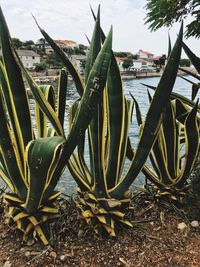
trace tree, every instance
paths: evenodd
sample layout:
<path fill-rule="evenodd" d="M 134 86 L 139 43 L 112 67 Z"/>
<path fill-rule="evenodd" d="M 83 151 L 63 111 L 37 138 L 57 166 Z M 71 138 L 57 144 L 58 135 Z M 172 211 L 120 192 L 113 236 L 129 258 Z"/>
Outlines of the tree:
<path fill-rule="evenodd" d="M 14 44 L 15 49 L 18 49 L 23 46 L 23 43 L 20 39 L 16 38 L 12 38 L 13 46 Z"/>
<path fill-rule="evenodd" d="M 147 14 L 145 24 L 149 24 L 149 28 L 153 31 L 155 31 L 163 26 L 170 26 L 175 22 L 181 21 L 183 19 L 189 16 L 190 15 L 193 19 L 190 23 L 186 25 L 187 30 L 186 31 L 186 37 L 195 36 L 193 37 L 199 38 L 200 36 L 200 10 L 199 12 L 200 5 L 200 1 L 198 0 L 147 0 L 148 4 L 147 2 L 146 8 L 148 12 Z"/>
<path fill-rule="evenodd" d="M 85 70 L 86 64 L 86 59 L 81 59 L 80 61 L 80 65 L 83 70 Z"/>
<path fill-rule="evenodd" d="M 154 64 L 160 67 L 161 69 L 163 65 L 164 67 L 166 59 L 166 55 L 162 55 L 159 59 L 154 60 Z"/>
<path fill-rule="evenodd" d="M 122 66 L 125 70 L 129 69 L 133 64 L 133 60 L 129 58 L 126 58 L 123 63 Z"/>
<path fill-rule="evenodd" d="M 64 66 L 62 62 L 61 62 L 59 57 L 53 52 L 51 54 L 47 55 L 46 62 L 50 68 L 62 68 Z"/>
<path fill-rule="evenodd" d="M 34 70 L 37 72 L 43 71 L 47 69 L 48 65 L 47 66 L 46 62 L 42 62 L 37 64 L 36 63 Z"/>
<path fill-rule="evenodd" d="M 191 65 L 191 61 L 189 59 L 185 58 L 183 59 L 181 59 L 180 62 L 180 66 L 183 67 L 190 67 Z"/>

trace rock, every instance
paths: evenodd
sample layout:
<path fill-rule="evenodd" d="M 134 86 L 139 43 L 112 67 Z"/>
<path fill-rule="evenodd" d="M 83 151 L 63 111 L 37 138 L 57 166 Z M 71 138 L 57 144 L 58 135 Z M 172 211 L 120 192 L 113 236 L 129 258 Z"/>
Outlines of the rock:
<path fill-rule="evenodd" d="M 61 255 L 60 258 L 61 261 L 64 261 L 65 259 L 65 255 Z"/>
<path fill-rule="evenodd" d="M 51 251 L 49 255 L 50 255 L 50 257 L 56 258 L 57 256 L 56 252 L 55 251 Z"/>
<path fill-rule="evenodd" d="M 11 262 L 10 261 L 6 261 L 3 266 L 4 267 L 11 267 Z"/>
<path fill-rule="evenodd" d="M 28 251 L 26 251 L 25 254 L 26 257 L 29 257 L 30 256 L 30 252 Z"/>
<path fill-rule="evenodd" d="M 187 226 L 184 222 L 183 222 L 181 223 L 179 223 L 177 227 L 179 230 L 183 230 L 188 227 Z"/>
<path fill-rule="evenodd" d="M 195 228 L 199 227 L 199 222 L 195 220 L 191 222 L 191 226 Z"/>

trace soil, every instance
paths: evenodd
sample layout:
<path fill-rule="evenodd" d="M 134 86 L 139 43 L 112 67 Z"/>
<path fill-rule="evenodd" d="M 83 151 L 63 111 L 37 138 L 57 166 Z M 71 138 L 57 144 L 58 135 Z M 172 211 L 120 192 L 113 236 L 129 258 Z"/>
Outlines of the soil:
<path fill-rule="evenodd" d="M 11 267 L 32 266 L 37 267 L 70 266 L 89 266 L 93 267 L 108 266 L 123 266 L 127 267 L 134 266 L 163 266 L 171 267 L 200 266 L 200 226 L 194 227 L 191 226 L 191 221 L 200 217 L 194 206 L 187 207 L 187 218 L 184 210 L 172 208 L 175 206 L 165 206 L 155 203 L 146 193 L 142 193 L 133 199 L 133 205 L 134 215 L 132 212 L 130 215 L 135 223 L 133 228 L 127 229 L 119 229 L 119 233 L 116 238 L 97 236 L 92 233 L 90 229 L 81 222 L 72 201 L 62 200 L 62 216 L 59 222 L 54 225 L 54 231 L 56 231 L 56 244 L 54 249 L 50 247 L 44 247 L 41 243 L 30 241 L 27 244 L 22 242 L 18 233 L 6 225 L 3 215 L 3 206 L 0 210 L 1 214 L 0 225 L 0 266 L 7 267 Z M 187 225 L 183 230 L 178 229 L 178 225 L 183 222 Z"/>

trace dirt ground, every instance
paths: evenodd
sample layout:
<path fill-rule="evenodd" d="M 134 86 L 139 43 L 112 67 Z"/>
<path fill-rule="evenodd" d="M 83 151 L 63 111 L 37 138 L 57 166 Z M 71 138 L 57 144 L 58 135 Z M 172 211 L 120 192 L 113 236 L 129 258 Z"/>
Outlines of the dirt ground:
<path fill-rule="evenodd" d="M 53 249 L 49 247 L 44 247 L 42 244 L 30 242 L 23 244 L 18 234 L 4 223 L 3 212 L 2 207 L 0 210 L 1 214 L 0 225 L 0 266 L 7 267 L 11 267 L 32 266 L 37 267 L 70 266 L 89 266 L 93 267 L 108 266 L 123 266 L 127 267 L 134 266 L 150 266 L 171 267 L 200 266 L 200 226 L 192 227 L 191 222 L 195 217 L 193 213 L 189 211 L 189 217 L 184 215 L 183 211 L 173 209 L 164 207 L 155 203 L 145 194 L 142 194 L 134 200 L 134 217 L 134 221 L 140 221 L 139 223 L 135 223 L 135 227 L 131 229 L 121 230 L 116 238 L 100 237 L 91 234 L 90 229 L 84 226 L 77 217 L 77 213 L 72 203 L 64 202 L 65 210 L 59 223 L 55 227 L 56 233 L 56 247 Z M 187 225 L 183 230 L 178 229 L 178 224 L 183 222 Z"/>

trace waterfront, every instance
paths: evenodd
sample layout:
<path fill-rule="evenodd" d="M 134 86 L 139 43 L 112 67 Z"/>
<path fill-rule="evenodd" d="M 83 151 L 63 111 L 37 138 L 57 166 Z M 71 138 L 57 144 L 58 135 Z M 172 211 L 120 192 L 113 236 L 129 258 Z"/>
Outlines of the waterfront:
<path fill-rule="evenodd" d="M 138 102 L 140 106 L 142 113 L 144 119 L 148 108 L 148 102 L 147 91 L 146 87 L 140 83 L 143 83 L 155 86 L 157 85 L 160 78 L 158 77 L 154 77 L 152 78 L 130 79 L 123 81 L 124 85 L 124 92 L 127 98 L 130 98 L 130 93 L 132 93 Z M 70 194 L 75 191 L 76 185 L 70 174 L 68 170 L 66 169 L 62 176 L 62 177 L 58 184 L 57 188 L 66 194 Z M 178 77 L 175 84 L 173 91 L 183 94 L 185 96 L 190 98 L 191 92 L 191 84 Z M 73 84 L 71 80 L 69 83 L 67 95 L 67 103 L 66 108 L 68 113 L 69 106 L 75 101 L 79 97 Z M 133 146 L 136 147 L 137 145 L 138 137 L 137 132 L 138 134 L 137 124 L 135 118 L 135 112 L 133 113 L 133 119 L 130 131 L 130 138 Z M 142 186 L 144 180 L 144 176 L 141 172 L 137 178 L 132 186 L 133 191 L 137 189 L 137 188 Z M 88 148 L 86 144 L 85 153 L 86 161 L 89 162 L 89 157 Z M 31 107 L 31 111 L 33 115 L 34 109 L 33 99 L 30 99 Z M 124 172 L 126 171 L 129 165 L 129 161 L 125 161 L 125 167 Z M 65 128 L 67 133 L 68 126 L 67 123 L 68 119 L 66 118 Z M 195 80 L 191 77 L 187 76 L 191 80 Z M 197 97 L 200 97 L 200 93 L 199 93 Z M 0 180 L 0 184 L 2 183 Z"/>

